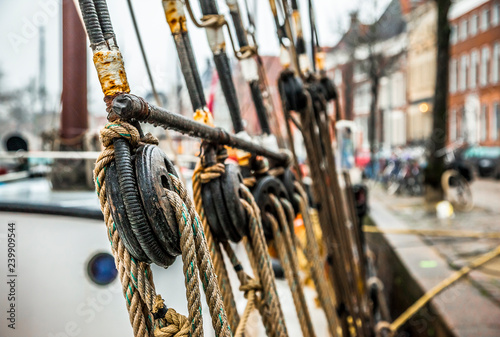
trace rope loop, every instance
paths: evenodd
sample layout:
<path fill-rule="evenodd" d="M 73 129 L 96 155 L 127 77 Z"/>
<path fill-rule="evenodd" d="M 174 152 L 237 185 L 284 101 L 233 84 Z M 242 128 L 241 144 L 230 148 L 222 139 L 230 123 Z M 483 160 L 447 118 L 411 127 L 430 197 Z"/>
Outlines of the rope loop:
<path fill-rule="evenodd" d="M 201 18 L 202 24 L 203 27 L 214 28 L 220 28 L 224 26 L 227 22 L 225 19 L 224 15 L 214 14 L 210 15 L 205 15 Z"/>
<path fill-rule="evenodd" d="M 383 332 L 387 332 L 388 336 L 390 337 L 394 336 L 394 331 L 393 331 L 390 323 L 385 321 L 381 321 L 376 324 L 375 329 L 376 337 L 380 337 L 384 336 Z"/>
<path fill-rule="evenodd" d="M 240 285 L 239 290 L 243 292 L 244 292 L 244 297 L 248 299 L 248 297 L 249 293 L 253 291 L 256 292 L 262 290 L 262 288 L 261 283 L 257 280 L 248 277 L 248 281 L 244 284 Z"/>
<path fill-rule="evenodd" d="M 129 141 L 132 147 L 136 147 L 140 143 L 141 139 L 139 132 L 134 126 L 126 122 L 120 120 L 116 120 L 113 122 L 107 123 L 105 127 L 101 129 L 100 136 L 101 141 L 104 147 L 108 148 L 113 144 L 113 140 L 119 138 L 123 138 Z"/>

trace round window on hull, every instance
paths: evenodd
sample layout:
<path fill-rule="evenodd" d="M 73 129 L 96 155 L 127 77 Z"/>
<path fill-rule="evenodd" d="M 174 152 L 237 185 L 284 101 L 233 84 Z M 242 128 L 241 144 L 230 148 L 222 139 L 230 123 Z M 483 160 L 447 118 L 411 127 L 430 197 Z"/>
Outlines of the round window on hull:
<path fill-rule="evenodd" d="M 98 253 L 92 257 L 88 263 L 87 268 L 87 272 L 91 280 L 95 283 L 99 285 L 105 285 L 109 284 L 114 281 L 118 273 L 115 264 L 113 256 L 107 253 Z"/>

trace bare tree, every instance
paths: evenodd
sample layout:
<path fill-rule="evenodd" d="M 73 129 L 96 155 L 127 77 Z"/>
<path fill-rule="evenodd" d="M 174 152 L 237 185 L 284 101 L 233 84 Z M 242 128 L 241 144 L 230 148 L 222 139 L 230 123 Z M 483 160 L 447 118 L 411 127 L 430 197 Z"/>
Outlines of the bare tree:
<path fill-rule="evenodd" d="M 433 196 L 438 196 L 440 200 L 443 192 L 441 186 L 441 176 L 445 169 L 444 156 L 436 156 L 436 151 L 445 147 L 446 143 L 447 110 L 448 88 L 449 62 L 449 46 L 450 28 L 448 20 L 448 14 L 451 4 L 451 0 L 436 0 L 438 14 L 437 17 L 437 67 L 434 98 L 434 102 L 432 114 L 433 118 L 433 131 L 428 146 L 428 165 L 425 171 L 425 184 L 427 189 L 436 193 L 427 193 L 428 201 Z"/>

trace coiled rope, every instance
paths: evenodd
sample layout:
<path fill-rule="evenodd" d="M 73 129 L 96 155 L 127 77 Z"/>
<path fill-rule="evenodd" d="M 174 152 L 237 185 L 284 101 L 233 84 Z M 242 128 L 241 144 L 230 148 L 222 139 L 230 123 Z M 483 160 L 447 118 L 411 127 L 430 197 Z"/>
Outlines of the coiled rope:
<path fill-rule="evenodd" d="M 173 207 L 179 228 L 184 272 L 189 311 L 189 319 L 171 309 L 166 309 L 160 296 L 155 294 L 155 290 L 152 273 L 149 264 L 135 260 L 125 248 L 119 236 L 110 213 L 110 207 L 107 200 L 105 178 L 106 169 L 114 159 L 113 139 L 125 138 L 133 148 L 145 142 L 154 143 L 155 139 L 151 136 L 140 139 L 138 130 L 130 124 L 117 120 L 112 123 L 108 123 L 101 131 L 101 140 L 105 148 L 98 158 L 94 172 L 96 187 L 112 247 L 112 251 L 119 273 L 130 319 L 134 332 L 134 336 L 152 336 L 154 331 L 154 337 L 181 336 L 203 336 L 203 329 L 198 275 L 200 276 L 212 319 L 212 324 L 218 336 L 232 336 L 217 283 L 217 277 L 213 269 L 204 234 L 193 204 L 182 183 L 175 175 L 170 175 L 175 191 L 166 190 L 168 200 Z"/>

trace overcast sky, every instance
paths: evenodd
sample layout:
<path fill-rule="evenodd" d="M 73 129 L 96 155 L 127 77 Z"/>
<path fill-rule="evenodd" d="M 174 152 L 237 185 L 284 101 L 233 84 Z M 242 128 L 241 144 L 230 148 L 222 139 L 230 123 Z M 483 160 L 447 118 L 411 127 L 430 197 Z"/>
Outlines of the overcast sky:
<path fill-rule="evenodd" d="M 46 32 L 46 47 L 47 87 L 49 95 L 49 106 L 57 105 L 61 89 L 61 0 L 18 0 L 14 1 L 0 0 L 0 68 L 4 74 L 2 81 L 2 88 L 18 88 L 24 86 L 32 79 L 38 79 L 39 36 L 38 27 L 44 24 Z M 158 90 L 165 91 L 175 82 L 175 69 L 177 62 L 175 47 L 162 9 L 161 0 L 132 0 L 147 53 L 155 78 Z M 125 0 L 108 0 L 110 13 L 120 48 L 124 56 L 127 74 L 133 92 L 142 95 L 149 91 L 149 85 Z M 320 41 L 323 46 L 333 45 L 338 40 L 340 33 L 348 27 L 349 12 L 360 7 L 364 9 L 370 7 L 377 1 L 377 7 L 381 10 L 388 0 L 356 0 L 352 1 L 314 0 Z M 257 37 L 262 55 L 278 55 L 278 45 L 268 0 L 248 0 L 252 10 L 254 1 L 257 1 Z M 211 56 L 204 31 L 194 27 L 188 19 L 188 26 L 200 70 L 205 68 L 205 59 Z M 93 112 L 104 107 L 97 77 L 89 56 L 89 109 Z M 308 39 L 307 14 L 307 0 L 299 0 L 303 15 L 304 33 Z M 223 0 L 218 0 L 220 13 L 227 13 L 227 8 Z M 197 2 L 191 0 L 197 10 Z M 239 5 L 244 8 L 241 0 Z"/>

